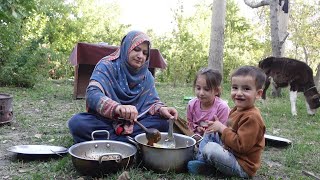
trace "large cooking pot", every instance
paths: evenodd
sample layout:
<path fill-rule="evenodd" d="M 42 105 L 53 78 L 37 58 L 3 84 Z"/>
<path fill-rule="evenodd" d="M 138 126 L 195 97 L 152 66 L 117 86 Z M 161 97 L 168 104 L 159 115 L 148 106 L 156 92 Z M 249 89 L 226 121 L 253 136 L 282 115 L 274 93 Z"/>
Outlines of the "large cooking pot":
<path fill-rule="evenodd" d="M 76 144 L 70 147 L 68 151 L 72 158 L 73 164 L 78 172 L 84 175 L 97 176 L 101 176 L 105 174 L 112 173 L 131 167 L 135 161 L 135 157 L 137 150 L 135 146 L 128 143 L 118 141 L 108 140 L 94 140 L 94 134 L 100 132 L 107 132 L 109 140 L 109 132 L 104 130 L 99 130 L 93 132 L 91 136 L 93 140 Z"/>
<path fill-rule="evenodd" d="M 157 172 L 177 172 L 177 173 L 186 171 L 187 167 L 187 162 L 193 159 L 194 153 L 194 148 L 197 142 L 194 138 L 185 135 L 174 133 L 173 134 L 175 141 L 175 147 L 167 147 L 165 141 L 168 133 L 164 132 L 161 132 L 161 140 L 153 146 L 147 145 L 148 140 L 147 140 L 145 132 L 136 136 L 135 136 L 134 140 L 141 152 L 143 166 L 147 168 L 153 170 Z M 133 139 L 128 136 L 128 138 L 132 143 Z"/>

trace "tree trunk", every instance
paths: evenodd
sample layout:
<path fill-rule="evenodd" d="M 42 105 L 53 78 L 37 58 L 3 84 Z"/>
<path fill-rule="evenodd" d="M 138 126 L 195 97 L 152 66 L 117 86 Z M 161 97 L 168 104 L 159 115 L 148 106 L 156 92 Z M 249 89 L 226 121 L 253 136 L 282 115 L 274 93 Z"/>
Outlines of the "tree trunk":
<path fill-rule="evenodd" d="M 244 0 L 245 4 L 252 8 L 257 8 L 262 6 L 269 5 L 270 7 L 270 18 L 272 49 L 272 55 L 276 57 L 283 57 L 284 55 L 285 46 L 284 45 L 285 41 L 288 36 L 287 28 L 288 24 L 289 0 L 262 0 L 258 1 L 254 0 Z M 281 94 L 281 89 L 276 87 L 274 83 L 271 84 L 272 90 L 272 95 L 275 97 L 279 97 Z"/>
<path fill-rule="evenodd" d="M 224 38 L 225 19 L 226 13 L 226 0 L 213 0 L 212 14 L 211 31 L 210 47 L 209 52 L 209 57 L 208 64 L 209 68 L 215 69 L 222 73 L 223 73 L 223 58 Z"/>
<path fill-rule="evenodd" d="M 280 8 L 278 12 L 278 21 L 279 33 L 278 31 L 279 36 L 281 56 L 282 57 L 286 56 L 285 55 L 285 42 L 289 34 L 287 30 L 288 29 L 288 25 L 289 13 L 288 14 L 289 8 L 289 0 L 281 0 L 280 3 Z"/>
<path fill-rule="evenodd" d="M 288 36 L 287 28 L 288 26 L 288 22 L 289 0 L 271 0 L 270 3 L 270 16 L 271 30 L 272 48 L 272 52 L 273 56 L 278 57 L 282 57 L 284 56 L 285 48 L 285 43 L 286 39 Z M 281 89 L 276 87 L 274 83 L 272 83 L 272 96 L 275 97 L 279 97 L 281 94 Z"/>
<path fill-rule="evenodd" d="M 278 2 L 280 0 L 271 0 L 270 3 L 270 17 L 271 33 L 272 51 L 273 56 L 276 57 L 281 57 L 281 50 L 279 36 L 278 18 L 279 5 Z"/>

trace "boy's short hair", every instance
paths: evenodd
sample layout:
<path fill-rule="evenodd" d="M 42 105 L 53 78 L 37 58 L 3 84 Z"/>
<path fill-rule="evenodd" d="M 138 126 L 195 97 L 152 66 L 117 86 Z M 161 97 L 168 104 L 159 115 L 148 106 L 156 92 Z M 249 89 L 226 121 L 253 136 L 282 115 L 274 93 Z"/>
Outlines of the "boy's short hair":
<path fill-rule="evenodd" d="M 266 79 L 266 75 L 263 71 L 263 70 L 257 67 L 253 66 L 241 66 L 241 67 L 237 69 L 232 73 L 231 78 L 237 76 L 250 76 L 254 78 L 255 80 L 255 84 L 257 89 L 262 89 L 264 86 Z"/>

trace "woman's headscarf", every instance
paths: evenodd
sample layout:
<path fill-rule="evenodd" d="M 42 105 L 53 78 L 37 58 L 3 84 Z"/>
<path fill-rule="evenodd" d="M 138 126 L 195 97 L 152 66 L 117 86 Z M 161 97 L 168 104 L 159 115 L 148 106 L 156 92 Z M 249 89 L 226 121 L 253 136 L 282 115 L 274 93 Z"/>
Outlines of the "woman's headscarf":
<path fill-rule="evenodd" d="M 131 31 L 122 39 L 121 46 L 112 54 L 101 59 L 96 66 L 90 79 L 99 82 L 102 86 L 106 95 L 113 100 L 121 104 L 126 105 L 135 105 L 139 113 L 139 114 L 145 111 L 152 105 L 157 102 L 159 102 L 159 98 L 154 85 L 154 79 L 152 75 L 148 69 L 149 66 L 150 50 L 151 45 L 149 37 L 145 34 L 141 32 L 137 31 Z M 148 55 L 145 63 L 139 69 L 135 69 L 130 66 L 128 62 L 129 53 L 137 46 L 144 42 L 146 42 L 149 44 L 148 51 Z"/>

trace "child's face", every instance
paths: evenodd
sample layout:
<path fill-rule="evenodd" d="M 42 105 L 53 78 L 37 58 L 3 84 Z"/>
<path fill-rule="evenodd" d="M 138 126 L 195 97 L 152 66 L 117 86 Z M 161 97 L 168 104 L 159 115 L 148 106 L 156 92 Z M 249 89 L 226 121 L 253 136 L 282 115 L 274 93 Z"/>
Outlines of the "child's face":
<path fill-rule="evenodd" d="M 253 77 L 249 76 L 233 76 L 231 80 L 231 97 L 235 104 L 237 108 L 237 110 L 244 110 L 253 107 L 256 99 L 260 98 L 262 94 L 263 90 L 261 89 L 256 89 L 255 80 Z"/>
<path fill-rule="evenodd" d="M 196 81 L 195 89 L 195 93 L 197 97 L 200 101 L 202 106 L 209 107 L 211 106 L 214 100 L 215 96 L 219 93 L 219 88 L 209 89 L 206 83 L 206 79 L 204 75 L 199 75 Z"/>

